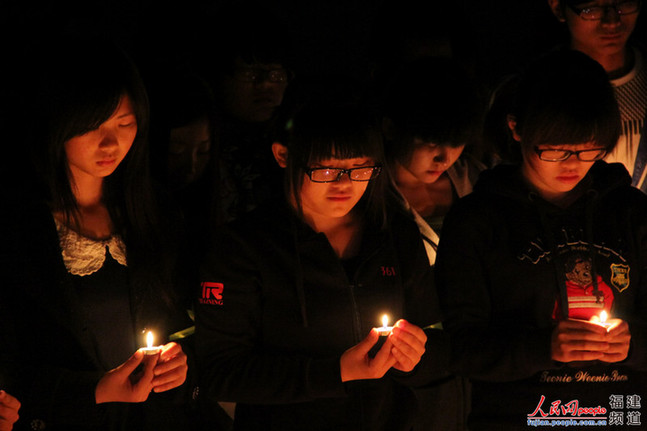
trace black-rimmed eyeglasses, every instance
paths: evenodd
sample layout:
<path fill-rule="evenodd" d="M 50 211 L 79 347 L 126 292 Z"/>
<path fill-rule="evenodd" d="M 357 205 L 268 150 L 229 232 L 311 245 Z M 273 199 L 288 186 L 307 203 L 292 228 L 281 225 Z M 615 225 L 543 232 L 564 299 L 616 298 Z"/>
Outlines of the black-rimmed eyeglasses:
<path fill-rule="evenodd" d="M 557 162 L 566 160 L 574 154 L 578 160 L 585 162 L 591 162 L 603 159 L 607 153 L 606 148 L 599 148 L 575 151 L 563 149 L 540 149 L 534 146 L 534 150 L 537 154 L 540 160 L 552 162 Z"/>
<path fill-rule="evenodd" d="M 266 81 L 273 83 L 287 83 L 291 78 L 291 72 L 282 68 L 269 70 L 260 68 L 247 68 L 245 69 L 241 69 L 235 72 L 234 77 L 238 80 L 242 82 L 258 83 Z"/>
<path fill-rule="evenodd" d="M 305 168 L 305 173 L 307 174 L 311 181 L 319 183 L 335 182 L 340 180 L 343 174 L 348 174 L 350 180 L 353 181 L 364 182 L 369 181 L 377 177 L 381 171 L 381 166 L 368 166 L 348 169 L 332 168 Z"/>
<path fill-rule="evenodd" d="M 640 8 L 641 2 L 640 0 L 627 0 L 615 2 L 609 5 L 590 6 L 582 8 L 578 8 L 572 5 L 567 2 L 568 7 L 581 17 L 582 19 L 591 21 L 600 20 L 603 18 L 609 9 L 614 9 L 618 15 L 622 16 L 634 14 L 638 12 Z"/>

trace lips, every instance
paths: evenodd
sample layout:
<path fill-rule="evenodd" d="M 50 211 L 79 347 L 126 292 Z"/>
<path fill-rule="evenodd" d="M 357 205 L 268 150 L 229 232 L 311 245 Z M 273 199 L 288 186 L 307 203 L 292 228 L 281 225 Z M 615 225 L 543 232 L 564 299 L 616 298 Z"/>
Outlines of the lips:
<path fill-rule="evenodd" d="M 571 183 L 579 181 L 579 175 L 575 175 L 577 174 L 573 175 L 561 175 L 556 177 L 557 180 L 564 183 Z"/>
<path fill-rule="evenodd" d="M 337 196 L 329 196 L 328 199 L 335 202 L 343 202 L 347 201 L 351 199 L 351 196 L 347 195 L 339 195 Z"/>
<path fill-rule="evenodd" d="M 103 159 L 99 161 L 97 161 L 97 165 L 101 166 L 102 167 L 113 165 L 115 162 L 116 164 L 116 159 L 114 158 L 112 159 Z"/>
<path fill-rule="evenodd" d="M 604 34 L 599 37 L 604 41 L 613 42 L 622 40 L 623 34 L 621 33 L 616 33 L 612 34 Z"/>

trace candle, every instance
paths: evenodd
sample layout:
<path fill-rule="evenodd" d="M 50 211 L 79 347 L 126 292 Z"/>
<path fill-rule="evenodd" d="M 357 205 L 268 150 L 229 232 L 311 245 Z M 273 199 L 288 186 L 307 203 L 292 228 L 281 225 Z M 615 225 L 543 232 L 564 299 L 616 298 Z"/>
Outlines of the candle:
<path fill-rule="evenodd" d="M 154 355 L 158 354 L 161 350 L 161 346 L 153 346 L 154 338 L 154 334 L 150 331 L 149 330 L 146 337 L 147 343 L 147 347 L 143 348 L 140 349 L 143 350 L 143 351 L 145 355 Z"/>
<path fill-rule="evenodd" d="M 392 326 L 388 326 L 389 320 L 388 315 L 384 314 L 382 318 L 382 326 L 375 329 L 379 330 L 378 331 L 380 336 L 388 336 L 391 332 L 393 328 Z"/>
<path fill-rule="evenodd" d="M 602 327 L 608 328 L 610 324 L 607 320 L 608 316 L 607 312 L 603 310 L 600 314 L 599 317 L 599 325 L 604 326 Z"/>
<path fill-rule="evenodd" d="M 620 319 L 609 319 L 608 313 L 604 309 L 599 316 L 593 316 L 591 320 L 598 325 L 604 327 L 608 332 L 620 323 Z"/>

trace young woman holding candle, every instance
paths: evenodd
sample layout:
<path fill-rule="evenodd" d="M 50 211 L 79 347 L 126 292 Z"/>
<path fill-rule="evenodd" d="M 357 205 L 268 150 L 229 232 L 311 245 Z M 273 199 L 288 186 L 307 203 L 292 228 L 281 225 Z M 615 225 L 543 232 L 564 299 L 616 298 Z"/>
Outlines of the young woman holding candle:
<path fill-rule="evenodd" d="M 173 285 L 173 253 L 168 241 L 174 235 L 161 216 L 160 208 L 147 174 L 147 137 L 148 105 L 144 87 L 131 60 L 112 43 L 101 40 L 62 37 L 51 44 L 44 42 L 39 67 L 38 115 L 31 149 L 34 155 L 33 188 L 25 188 L 6 198 L 2 214 L 2 311 L 2 377 L 7 388 L 23 402 L 18 428 L 64 430 L 139 429 L 190 429 L 179 389 L 187 379 L 187 357 L 180 343 L 165 342 L 167 335 L 191 324 L 183 309 L 177 306 Z M 144 329 L 154 330 L 161 353 L 146 357 L 138 348 L 144 345 Z"/>
<path fill-rule="evenodd" d="M 235 429 L 310 430 L 340 429 L 405 430 L 415 421 L 417 408 L 411 387 L 446 375 L 447 343 L 444 332 L 428 327 L 440 320 L 427 258 L 415 224 L 399 208 L 387 190 L 388 176 L 381 168 L 383 161 L 380 130 L 370 116 L 359 106 L 323 103 L 306 105 L 292 117 L 285 141 L 272 146 L 277 163 L 285 169 L 286 200 L 268 205 L 222 228 L 203 266 L 202 283 L 196 307 L 196 342 L 203 389 L 218 400 L 236 402 Z M 396 322 L 381 348 L 375 346 L 384 313 Z"/>
<path fill-rule="evenodd" d="M 386 160 L 404 206 L 409 210 L 419 229 L 427 252 L 430 266 L 434 267 L 443 220 L 452 204 L 460 198 L 470 193 L 479 174 L 486 167 L 473 155 L 479 151 L 479 136 L 482 112 L 482 106 L 476 86 L 470 84 L 470 75 L 455 59 L 429 57 L 414 62 L 394 76 L 383 102 Z M 455 375 L 447 378 L 415 391 L 419 402 L 425 406 L 423 413 L 425 419 L 418 429 L 464 430 L 469 404 L 469 389 L 467 379 Z M 448 414 L 448 409 L 455 414 Z"/>
<path fill-rule="evenodd" d="M 571 417 L 575 419 L 592 419 L 592 415 L 566 414 L 567 404 L 575 400 L 580 407 L 591 408 L 600 406 L 610 411 L 609 397 L 613 394 L 632 395 L 644 391 L 644 370 L 647 363 L 647 328 L 644 317 L 647 310 L 647 198 L 632 186 L 625 167 L 600 161 L 615 146 L 620 129 L 619 110 L 606 74 L 597 62 L 576 51 L 553 52 L 534 63 L 521 78 L 514 109 L 508 117 L 509 128 L 521 151 L 521 163 L 498 166 L 482 174 L 472 194 L 457 202 L 445 219 L 436 265 L 439 294 L 446 317 L 445 328 L 452 336 L 453 360 L 457 372 L 472 379 L 473 399 L 469 426 L 474 429 L 527 429 L 531 418 Z M 610 330 L 595 323 L 602 310 L 620 321 Z"/>

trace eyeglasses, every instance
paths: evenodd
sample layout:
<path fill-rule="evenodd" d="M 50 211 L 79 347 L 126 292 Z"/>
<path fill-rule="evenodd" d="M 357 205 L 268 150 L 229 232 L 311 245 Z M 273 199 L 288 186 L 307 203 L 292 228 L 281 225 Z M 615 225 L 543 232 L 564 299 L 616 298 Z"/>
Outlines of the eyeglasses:
<path fill-rule="evenodd" d="M 290 78 L 290 72 L 285 69 L 274 69 L 268 70 L 256 68 L 249 68 L 247 69 L 242 69 L 235 72 L 234 77 L 238 80 L 242 82 L 260 83 L 261 82 L 268 81 L 274 83 L 286 83 Z"/>
<path fill-rule="evenodd" d="M 582 8 L 577 8 L 571 5 L 567 2 L 568 7 L 581 17 L 583 19 L 593 21 L 602 19 L 609 9 L 614 9 L 618 15 L 630 15 L 638 12 L 640 8 L 641 2 L 640 0 L 627 0 L 617 2 L 610 5 L 600 6 L 593 6 Z"/>
<path fill-rule="evenodd" d="M 539 149 L 538 147 L 534 147 L 534 151 L 537 153 L 540 160 L 552 162 L 557 162 L 566 160 L 574 154 L 578 160 L 585 162 L 591 162 L 601 160 L 607 154 L 607 150 L 603 148 L 598 148 L 586 150 L 573 151 L 562 149 Z"/>
<path fill-rule="evenodd" d="M 350 180 L 354 181 L 363 182 L 369 181 L 377 177 L 381 171 L 381 166 L 369 166 L 349 169 L 327 168 L 306 168 L 305 172 L 312 182 L 321 183 L 335 182 L 340 180 L 343 174 L 348 174 Z"/>

